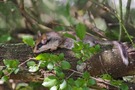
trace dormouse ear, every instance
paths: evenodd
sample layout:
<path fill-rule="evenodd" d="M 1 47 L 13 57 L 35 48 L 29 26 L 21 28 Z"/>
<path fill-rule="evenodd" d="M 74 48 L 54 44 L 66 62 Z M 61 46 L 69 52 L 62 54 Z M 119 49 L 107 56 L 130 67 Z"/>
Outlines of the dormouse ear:
<path fill-rule="evenodd" d="M 47 42 L 47 38 L 46 34 L 42 34 L 41 41 L 42 44 L 45 44 Z"/>
<path fill-rule="evenodd" d="M 39 37 L 43 36 L 42 35 L 40 31 L 37 32 L 38 36 Z"/>

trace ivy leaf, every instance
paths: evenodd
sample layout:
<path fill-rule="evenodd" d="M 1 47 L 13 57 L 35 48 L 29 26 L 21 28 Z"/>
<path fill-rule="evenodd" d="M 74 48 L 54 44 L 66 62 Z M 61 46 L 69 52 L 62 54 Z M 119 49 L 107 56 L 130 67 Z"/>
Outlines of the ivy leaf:
<path fill-rule="evenodd" d="M 62 61 L 61 63 L 61 67 L 65 70 L 72 68 L 71 67 L 70 63 L 66 61 Z"/>
<path fill-rule="evenodd" d="M 76 25 L 76 28 L 75 32 L 76 30 L 76 35 L 82 40 L 85 36 L 86 32 L 86 28 L 84 24 L 80 23 Z"/>
<path fill-rule="evenodd" d="M 28 45 L 32 47 L 34 47 L 35 43 L 32 37 L 28 36 L 24 36 L 26 37 L 23 37 L 23 42 Z"/>

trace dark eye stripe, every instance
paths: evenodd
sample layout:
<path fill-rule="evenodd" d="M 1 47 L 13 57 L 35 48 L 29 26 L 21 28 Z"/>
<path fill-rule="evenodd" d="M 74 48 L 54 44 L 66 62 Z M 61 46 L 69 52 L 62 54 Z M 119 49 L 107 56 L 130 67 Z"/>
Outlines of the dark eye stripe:
<path fill-rule="evenodd" d="M 44 44 L 45 45 L 51 41 L 51 38 L 49 39 L 45 42 L 44 43 L 40 42 L 37 46 L 37 48 L 41 48 Z"/>
<path fill-rule="evenodd" d="M 37 48 L 39 48 L 43 46 L 43 45 L 45 45 L 40 42 L 37 46 Z"/>

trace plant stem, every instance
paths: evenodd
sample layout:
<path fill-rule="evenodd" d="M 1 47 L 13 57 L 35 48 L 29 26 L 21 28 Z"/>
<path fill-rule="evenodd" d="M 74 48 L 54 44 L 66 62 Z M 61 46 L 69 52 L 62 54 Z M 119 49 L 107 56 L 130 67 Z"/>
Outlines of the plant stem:
<path fill-rule="evenodd" d="M 131 0 L 128 0 L 126 8 L 125 20 L 124 23 L 126 26 L 129 20 L 130 10 L 131 3 Z"/>
<path fill-rule="evenodd" d="M 123 19 L 123 15 L 122 4 L 122 0 L 119 0 L 119 5 L 120 3 L 119 7 L 120 13 L 119 25 L 120 23 L 119 30 L 119 39 L 117 40 L 121 41 L 123 31 L 122 33 L 122 29 Z"/>

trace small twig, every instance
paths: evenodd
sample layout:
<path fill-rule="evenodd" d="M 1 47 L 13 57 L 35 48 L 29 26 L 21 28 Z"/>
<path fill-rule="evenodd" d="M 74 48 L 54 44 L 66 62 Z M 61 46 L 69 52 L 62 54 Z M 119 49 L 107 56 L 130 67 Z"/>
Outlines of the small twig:
<path fill-rule="evenodd" d="M 36 26 L 41 29 L 48 31 L 52 31 L 52 29 L 40 23 L 34 18 L 29 15 L 25 10 L 24 4 L 23 1 L 20 3 L 20 5 L 16 2 L 13 3 L 18 7 L 18 8 L 22 15 L 23 17 L 24 15 L 24 18 L 28 21 L 30 25 L 36 27 Z"/>
<path fill-rule="evenodd" d="M 74 72 L 75 73 L 82 75 L 83 73 L 80 72 L 72 69 L 69 69 L 69 70 Z"/>
<path fill-rule="evenodd" d="M 96 28 L 93 24 L 92 26 L 92 23 L 80 16 L 79 16 L 77 12 L 75 12 L 75 17 L 79 22 L 83 23 L 91 30 L 102 37 L 105 37 L 104 31 L 103 33 L 100 29 Z"/>
<path fill-rule="evenodd" d="M 66 79 L 70 78 L 75 72 L 72 72 Z"/>
<path fill-rule="evenodd" d="M 118 88 L 120 87 L 113 85 L 107 81 L 106 81 L 101 78 L 96 78 L 91 76 L 90 78 L 93 79 L 98 83 L 102 83 L 106 85 L 112 86 L 112 87 L 120 89 Z M 73 73 L 76 73 L 82 75 L 84 74 L 82 73 L 81 72 L 70 69 L 70 71 L 74 71 L 73 72 L 69 77 L 68 78 L 72 75 L 73 75 Z"/>
<path fill-rule="evenodd" d="M 110 81 L 106 81 L 100 78 L 90 77 L 95 80 L 99 83 L 103 83 L 104 84 L 109 85 L 118 89 L 119 89 L 119 87 L 111 84 L 111 83 L 108 82 Z"/>
<path fill-rule="evenodd" d="M 102 8 L 104 10 L 110 13 L 115 16 L 116 12 L 116 11 L 111 8 L 109 8 L 101 3 L 97 3 L 97 1 L 93 0 L 88 0 Z"/>
<path fill-rule="evenodd" d="M 122 4 L 122 0 L 119 0 L 119 2 L 120 6 L 119 4 L 120 15 L 119 24 L 120 22 L 119 31 L 119 39 L 117 40 L 121 41 L 123 31 L 122 33 L 122 27 L 123 19 L 123 15 Z"/>
<path fill-rule="evenodd" d="M 29 59 L 25 61 L 18 65 L 18 67 L 19 67 L 23 65 L 29 61 L 31 60 L 35 60 L 35 58 L 29 58 Z"/>

